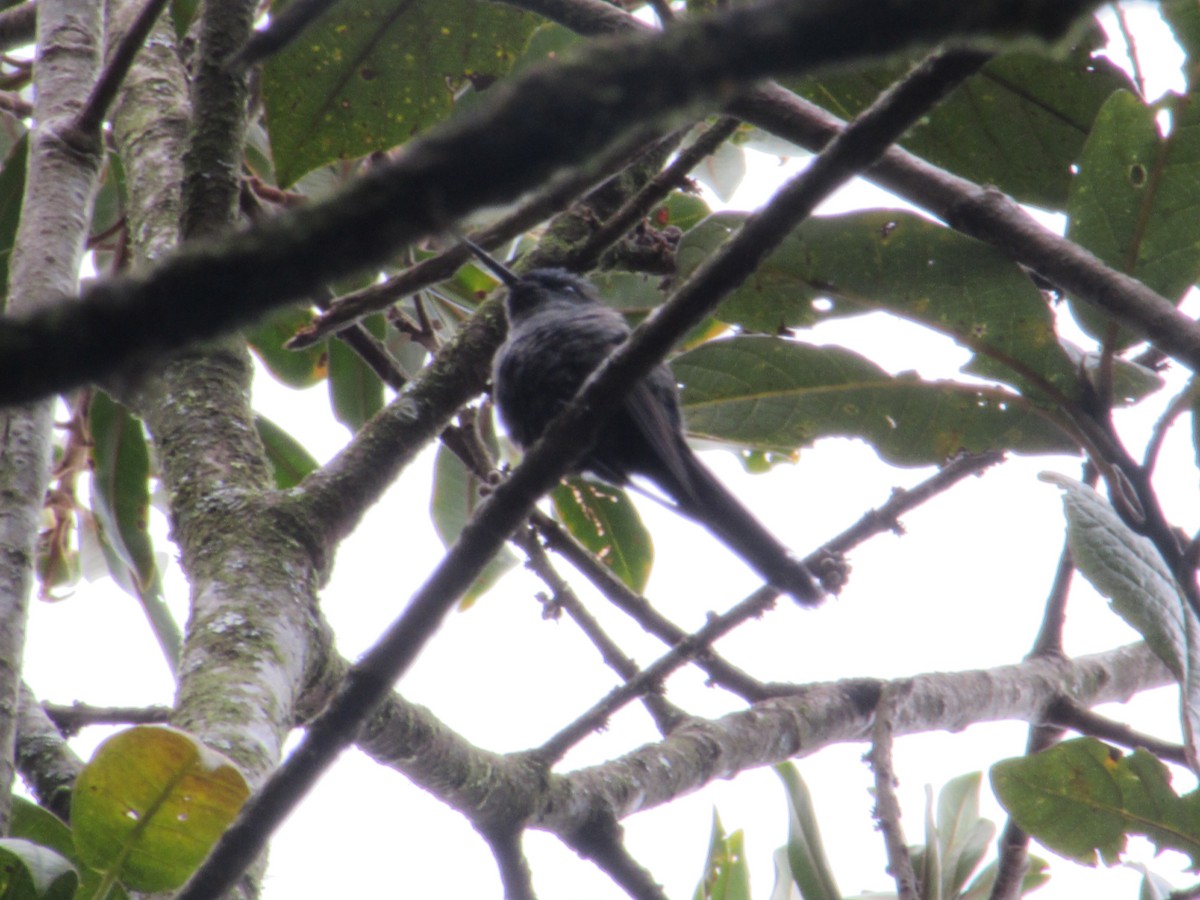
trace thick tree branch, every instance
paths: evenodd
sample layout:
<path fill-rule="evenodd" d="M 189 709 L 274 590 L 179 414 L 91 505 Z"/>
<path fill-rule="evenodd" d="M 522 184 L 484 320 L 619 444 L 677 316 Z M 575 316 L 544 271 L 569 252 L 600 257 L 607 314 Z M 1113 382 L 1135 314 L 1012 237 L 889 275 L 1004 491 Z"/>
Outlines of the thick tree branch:
<path fill-rule="evenodd" d="M 608 804 L 621 817 L 665 803 L 700 788 L 713 779 L 792 757 L 805 757 L 835 743 L 869 741 L 882 682 L 862 679 L 808 686 L 795 696 L 769 700 L 711 722 L 698 721 L 682 726 L 664 741 L 635 750 L 623 757 L 552 780 L 546 802 L 532 826 L 558 833 L 569 831 L 592 803 Z M 1040 721 L 1047 705 L 1062 692 L 1086 706 L 1123 701 L 1141 691 L 1173 682 L 1171 675 L 1143 643 L 1071 660 L 1038 658 L 995 669 L 922 675 L 906 680 L 906 689 L 893 708 L 894 733 L 899 736 L 937 730 L 958 731 L 972 723 L 1007 720 Z"/>
<path fill-rule="evenodd" d="M 874 0 L 804 3 L 771 0 L 675 26 L 663 34 L 636 34 L 601 42 L 551 67 L 538 67 L 493 90 L 493 99 L 475 115 L 456 118 L 409 144 L 396 161 L 372 171 L 334 200 L 297 211 L 226 241 L 181 252 L 146 277 L 105 282 L 87 290 L 83 303 L 63 311 L 7 320 L 0 329 L 0 402 L 28 399 L 105 375 L 191 342 L 229 331 L 299 297 L 313 285 L 381 262 L 399 247 L 484 205 L 506 202 L 543 181 L 548 173 L 590 158 L 634 125 L 648 123 L 729 91 L 731 86 L 778 72 L 795 72 L 950 40 L 989 40 L 998 35 L 1031 34 L 1052 40 L 1061 36 L 1075 18 L 1096 6 L 1095 0 L 962 4 L 954 0 L 897 3 Z"/>
<path fill-rule="evenodd" d="M 596 808 L 613 808 L 619 818 L 667 803 L 713 781 L 745 770 L 814 754 L 837 743 L 869 741 L 878 701 L 888 681 L 856 679 L 799 686 L 793 696 L 773 698 L 715 720 L 688 722 L 669 737 L 602 764 L 550 776 L 527 754 L 499 755 L 477 748 L 439 722 L 429 711 L 392 694 L 370 719 L 357 739 L 357 746 L 378 762 L 398 770 L 473 821 L 482 830 L 512 826 L 529 818 L 532 826 L 565 836 L 585 825 Z M 1140 692 L 1171 683 L 1173 677 L 1144 644 L 1138 643 L 1075 659 L 1035 659 L 987 670 L 924 674 L 894 681 L 902 689 L 892 710 L 895 736 L 941 731 L 958 732 L 969 725 L 989 721 L 1041 721 L 1050 705 L 1062 696 L 1071 697 L 1082 707 L 1125 701 Z"/>
<path fill-rule="evenodd" d="M 583 605 L 572 589 L 554 568 L 534 532 L 529 529 L 518 529 L 512 540 L 527 554 L 528 565 L 551 591 L 551 595 L 544 599 L 545 617 L 556 618 L 564 611 L 600 653 L 602 660 L 626 682 L 638 677 L 639 669 L 635 661 L 626 655 Z M 687 718 L 687 714 L 672 704 L 661 694 L 651 691 L 643 695 L 643 701 L 661 734 L 666 735 L 680 722 Z"/>
<path fill-rule="evenodd" d="M 67 740 L 27 686 L 22 684 L 19 697 L 16 761 L 19 772 L 40 804 L 65 821 L 70 820 L 70 792 L 84 763 L 68 745 Z"/>
<path fill-rule="evenodd" d="M 38 53 L 34 72 L 35 123 L 29 138 L 28 161 L 19 223 L 13 247 L 7 295 L 7 312 L 16 315 L 52 314 L 76 291 L 101 160 L 98 134 L 80 136 L 70 128 L 76 110 L 94 80 L 99 64 L 102 27 L 97 4 L 79 4 L 71 0 L 40 0 L 37 17 Z M 46 400 L 0 412 L 0 496 L 4 498 L 4 514 L 0 516 L 0 834 L 7 833 L 10 793 L 14 775 L 14 757 L 28 600 L 32 589 L 41 511 L 50 476 L 52 405 Z"/>

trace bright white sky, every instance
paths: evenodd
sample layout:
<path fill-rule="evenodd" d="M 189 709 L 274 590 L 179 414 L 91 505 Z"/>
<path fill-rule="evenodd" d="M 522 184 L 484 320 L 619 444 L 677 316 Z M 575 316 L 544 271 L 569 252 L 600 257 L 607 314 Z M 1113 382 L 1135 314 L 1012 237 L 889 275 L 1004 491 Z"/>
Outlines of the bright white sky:
<path fill-rule="evenodd" d="M 1013 663 L 1029 650 L 1061 547 L 1062 515 L 1058 489 L 1036 480 L 1043 469 L 1078 476 L 1078 459 L 1018 459 L 935 500 L 906 519 L 907 537 L 879 537 L 852 554 L 853 576 L 845 593 L 816 612 L 786 604 L 719 644 L 720 652 L 761 678 L 801 682 L 855 676 L 891 677 Z M 465 820 L 398 776 L 351 752 L 324 779 L 275 839 L 265 897 L 327 896 L 500 897 L 493 860 Z M 453 615 L 399 687 L 480 746 L 503 751 L 534 747 L 611 689 L 615 678 L 570 622 L 544 622 L 533 596 L 541 585 L 519 570 L 467 613 Z M 44 699 L 110 704 L 170 703 L 173 685 L 133 600 L 102 581 L 57 604 L 35 604 L 27 656 L 28 680 Z M 335 575 L 321 597 L 344 654 L 354 658 L 398 613 L 443 551 L 426 518 L 431 454 L 426 454 L 388 493 L 340 550 Z M 829 439 L 804 452 L 800 464 L 764 477 L 748 477 L 729 454 L 707 453 L 705 459 L 787 543 L 803 555 L 886 499 L 893 487 L 915 484 L 930 472 L 888 468 L 862 443 Z M 714 806 L 729 831 L 745 827 L 756 897 L 768 897 L 773 880 L 771 853 L 786 840 L 786 810 L 776 775 L 759 770 L 625 822 L 632 851 L 676 897 L 690 897 L 701 872 Z M 870 777 L 861 745 L 833 748 L 798 763 L 821 817 L 826 847 L 843 892 L 892 890 L 871 812 Z M 698 627 L 709 610 L 726 608 L 757 586 L 754 577 L 713 537 L 652 504 L 639 504 L 655 538 L 657 561 L 647 596 L 683 627 Z M 1023 750 L 1027 728 L 1013 723 L 900 739 L 895 754 L 908 841 L 921 842 L 925 785 L 937 789 L 949 779 Z M 821 325 L 814 340 L 853 347 L 894 371 L 917 369 L 926 376 L 953 377 L 967 354 L 947 340 L 881 316 Z M 349 434 L 328 416 L 323 386 L 298 395 L 262 375 L 255 384 L 255 404 L 325 461 L 343 445 Z M 540 897 L 600 900 L 625 896 L 602 875 L 551 839 L 534 833 L 526 842 Z M 1066 639 L 1071 654 L 1103 650 L 1136 638 L 1081 580 L 1073 593 Z M 1085 870 L 1051 857 L 1053 879 L 1037 896 L 1050 899 L 1134 897 L 1140 876 L 1131 869 Z M 1168 515 L 1190 532 L 1199 528 L 1193 448 L 1185 425 L 1170 435 L 1158 471 L 1183 473 L 1178 483 L 1159 484 Z M 606 759 L 658 737 L 641 706 L 632 706 L 567 757 L 562 770 Z M 1160 689 L 1110 713 L 1148 732 L 1177 737 L 1177 692 Z M 1155 52 L 1145 55 L 1153 94 L 1183 85 L 1152 6 L 1129 9 L 1138 31 L 1149 29 Z M 669 698 L 696 714 L 709 717 L 741 706 L 687 670 L 669 682 Z M 645 665 L 662 651 L 579 582 L 580 593 L 624 649 Z M 792 165 L 759 156 L 729 208 L 752 208 L 764 201 Z M 877 191 L 858 184 L 838 194 L 821 212 L 898 203 Z M 1130 854 L 1183 887 L 1182 858 L 1137 845 Z M 1139 447 L 1163 403 L 1120 415 L 1118 424 L 1132 446 Z M 186 587 L 174 566 L 166 590 L 180 618 L 186 614 Z M 84 755 L 105 735 L 94 728 L 75 743 Z M 984 780 L 984 815 L 1004 823 Z M 1176 769 L 1176 787 L 1190 790 L 1194 779 Z"/>

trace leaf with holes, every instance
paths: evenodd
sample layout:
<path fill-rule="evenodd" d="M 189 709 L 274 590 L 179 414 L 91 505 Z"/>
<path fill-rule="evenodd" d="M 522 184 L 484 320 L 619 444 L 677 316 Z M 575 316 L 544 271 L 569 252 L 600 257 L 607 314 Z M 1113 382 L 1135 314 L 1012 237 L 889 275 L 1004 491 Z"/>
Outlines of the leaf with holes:
<path fill-rule="evenodd" d="M 637 593 L 644 591 L 653 563 L 653 542 L 634 505 L 625 491 L 589 479 L 572 478 L 559 484 L 550 495 L 556 514 L 574 537 L 600 559 L 620 580 Z"/>
<path fill-rule="evenodd" d="M 1077 364 L 1057 341 L 1052 314 L 1044 298 L 1022 270 L 996 249 L 911 213 L 894 210 L 873 210 L 852 214 L 808 219 L 791 233 L 776 252 L 718 308 L 717 318 L 745 328 L 776 335 L 781 328 L 811 325 L 828 318 L 883 310 L 947 335 L 976 354 L 974 365 L 991 376 L 1043 394 L 1062 394 L 1074 398 L 1079 392 Z M 687 275 L 708 257 L 745 221 L 743 214 L 716 214 L 684 236 L 678 255 L 680 272 Z"/>
<path fill-rule="evenodd" d="M 1108 265 L 1137 278 L 1175 304 L 1200 275 L 1200 245 L 1193 226 L 1200 211 L 1200 96 L 1172 97 L 1162 101 L 1173 116 L 1170 133 L 1163 139 L 1158 130 L 1159 105 L 1148 105 L 1126 90 L 1114 94 L 1102 108 L 1080 159 L 1069 197 L 1067 237 L 1088 249 Z M 1113 326 L 1112 319 L 1082 298 L 1071 298 L 1074 315 L 1091 335 L 1102 340 Z M 1117 346 L 1125 346 L 1137 341 L 1133 332 L 1118 332 Z"/>
<path fill-rule="evenodd" d="M 132 891 L 153 892 L 176 889 L 186 881 L 237 814 L 249 793 L 249 786 L 233 762 L 181 731 L 163 726 L 139 726 L 122 731 L 102 743 L 78 777 L 72 796 L 71 821 L 80 858 L 96 870 L 116 875 Z"/>
<path fill-rule="evenodd" d="M 1016 53 L 1001 54 L 952 93 L 905 134 L 900 145 L 928 161 L 978 183 L 995 185 L 1018 200 L 1051 209 L 1061 209 L 1066 199 L 1071 165 L 1075 162 L 1097 112 L 1112 92 L 1132 85 L 1126 73 L 1106 58 L 1093 56 L 1093 50 L 1104 45 L 1105 38 L 1097 26 L 1066 54 Z M 903 61 L 847 71 L 832 70 L 787 83 L 805 97 L 847 120 L 857 115 L 910 67 Z"/>
<path fill-rule="evenodd" d="M 1097 865 L 1097 856 L 1107 865 L 1118 863 L 1131 834 L 1149 838 L 1159 850 L 1174 849 L 1189 856 L 1192 870 L 1200 868 L 1200 791 L 1180 796 L 1171 788 L 1169 772 L 1164 764 L 1143 749 L 1126 755 L 1093 738 L 1078 738 L 1030 756 L 1000 761 L 991 768 L 991 783 L 997 798 L 1021 828 L 1053 851 L 1085 865 Z"/>
<path fill-rule="evenodd" d="M 441 0 L 435 4 L 407 0 L 343 0 L 315 22 L 296 41 L 268 60 L 263 72 L 262 91 L 278 183 L 285 187 L 313 168 L 336 160 L 354 158 L 393 147 L 451 113 L 456 90 L 468 81 L 480 88 L 507 73 L 539 21 L 534 16 L 498 5 L 470 0 Z"/>
<path fill-rule="evenodd" d="M 682 401 L 688 432 L 694 436 L 763 451 L 788 454 L 825 436 L 857 437 L 869 442 L 886 461 L 899 465 L 937 464 L 959 453 L 1003 448 L 1022 453 L 1075 452 L 1071 439 L 1041 411 L 1019 397 L 1002 391 L 944 381 L 930 382 L 907 376 L 893 377 L 862 356 L 837 346 L 815 346 L 778 338 L 747 336 L 711 341 L 676 358 L 671 365 L 682 387 Z"/>

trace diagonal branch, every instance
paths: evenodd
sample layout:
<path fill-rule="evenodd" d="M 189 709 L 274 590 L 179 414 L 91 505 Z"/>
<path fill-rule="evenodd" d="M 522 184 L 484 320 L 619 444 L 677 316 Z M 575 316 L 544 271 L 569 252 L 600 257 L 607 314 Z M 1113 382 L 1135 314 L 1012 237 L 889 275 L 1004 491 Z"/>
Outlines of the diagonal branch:
<path fill-rule="evenodd" d="M 543 181 L 548 173 L 590 158 L 634 125 L 649 123 L 727 93 L 736 86 L 774 73 L 793 73 L 950 40 L 988 40 L 996 35 L 1029 34 L 1056 40 L 1077 18 L 1097 5 L 1096 0 L 961 4 L 958 0 L 846 0 L 799 4 L 786 0 L 767 0 L 677 25 L 662 34 L 633 34 L 597 43 L 551 67 L 537 67 L 493 91 L 493 99 L 475 115 L 455 118 L 408 144 L 398 159 L 371 172 L 330 202 L 302 209 L 227 240 L 182 251 L 145 276 L 107 281 L 88 289 L 83 302 L 63 310 L 5 321 L 0 329 L 0 403 L 28 399 L 107 375 L 136 361 L 142 365 L 173 348 L 235 329 L 300 296 L 313 285 L 378 264 L 402 246 L 482 206 L 506 202 Z M 1200 349 L 1200 326 L 1188 322 L 1165 347 L 1172 352 L 1189 332 Z M 1176 322 L 1160 319 L 1132 326 L 1154 337 Z"/>
<path fill-rule="evenodd" d="M 229 889 L 264 846 L 268 837 L 324 770 L 351 741 L 360 724 L 389 693 L 392 685 L 407 669 L 452 606 L 533 506 L 579 458 L 634 383 L 667 353 L 678 337 L 694 326 L 759 265 L 793 226 L 839 183 L 875 157 L 976 63 L 975 55 L 959 53 L 935 58 L 874 104 L 800 176 L 783 188 L 769 206 L 748 220 L 739 233 L 682 285 L 676 294 L 595 372 L 512 474 L 483 504 L 407 607 L 350 672 L 324 712 L 313 721 L 303 741 L 248 804 L 180 894 L 179 900 L 215 897 Z"/>

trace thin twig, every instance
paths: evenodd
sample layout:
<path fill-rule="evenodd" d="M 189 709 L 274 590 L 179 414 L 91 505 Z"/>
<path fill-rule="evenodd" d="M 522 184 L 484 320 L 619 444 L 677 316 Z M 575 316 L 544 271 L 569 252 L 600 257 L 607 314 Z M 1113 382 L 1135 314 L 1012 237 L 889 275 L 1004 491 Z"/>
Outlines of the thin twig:
<path fill-rule="evenodd" d="M 1182 391 L 1173 399 L 1160 417 L 1155 423 L 1143 455 L 1143 468 L 1147 475 L 1152 474 L 1156 466 L 1157 460 L 1166 436 L 1171 427 L 1179 416 L 1191 409 L 1195 401 L 1197 390 L 1196 382 L 1193 378 Z"/>
<path fill-rule="evenodd" d="M 382 282 L 333 299 L 325 313 L 299 331 L 285 344 L 289 349 L 300 350 L 312 345 L 328 335 L 369 314 L 386 308 L 397 300 L 450 277 L 471 258 L 470 250 L 456 242 L 454 246 Z M 650 139 L 644 131 L 630 141 L 623 141 L 592 165 L 570 170 L 551 180 L 549 185 L 508 215 L 470 235 L 473 241 L 486 249 L 491 250 L 540 223 L 591 187 L 625 167 L 631 155 L 657 142 L 658 138 Z"/>
<path fill-rule="evenodd" d="M 766 585 L 721 615 L 714 616 L 698 631 L 672 642 L 672 648 L 634 679 L 615 689 L 535 751 L 541 759 L 552 761 L 559 759 L 568 748 L 605 723 L 616 710 L 645 691 L 653 690 L 672 672 L 690 660 L 711 652 L 712 645 L 721 637 L 748 620 L 760 616 L 775 602 L 778 592 Z M 822 563 L 831 554 L 843 554 L 869 537 L 898 528 L 898 516 L 948 488 L 970 474 L 976 474 L 1003 458 L 999 452 L 960 457 L 934 476 L 911 490 L 893 492 L 892 498 L 877 510 L 868 511 L 860 520 L 802 561 L 810 570 L 819 571 Z M 795 685 L 767 690 L 772 697 L 793 694 L 802 689 Z M 697 664 L 707 669 L 703 661 Z"/>
<path fill-rule="evenodd" d="M 534 533 L 527 529 L 518 529 L 513 538 L 514 542 L 526 553 L 529 567 L 549 588 L 552 595 L 545 602 L 547 615 L 554 615 L 558 610 L 565 611 L 597 649 L 605 663 L 627 682 L 639 675 L 639 666 L 624 653 L 585 608 L 574 592 L 554 568 Z M 659 693 L 651 692 L 643 696 L 643 701 L 661 734 L 668 735 L 679 722 L 689 717 Z"/>
<path fill-rule="evenodd" d="M 1123 5 L 1119 2 L 1114 2 L 1112 7 L 1116 17 L 1119 31 L 1126 46 L 1127 54 L 1131 64 L 1134 81 L 1137 86 L 1138 94 L 1142 99 L 1146 99 L 1146 85 L 1136 41 L 1129 26 Z"/>
<path fill-rule="evenodd" d="M 888 871 L 895 881 L 899 900 L 918 900 L 917 880 L 900 822 L 901 810 L 895 789 L 898 783 L 892 762 L 893 728 L 891 716 L 894 697 L 902 688 L 895 684 L 889 684 L 884 688 L 876 709 L 871 748 L 866 759 L 874 773 L 875 799 L 874 817 L 883 836 L 888 860 Z"/>
<path fill-rule="evenodd" d="M 59 729 L 67 736 L 75 735 L 85 727 L 96 725 L 128 725 L 165 723 L 169 721 L 171 711 L 170 707 L 155 706 L 143 707 L 103 707 L 80 703 L 65 705 L 49 703 L 43 703 L 42 708 Z"/>
<path fill-rule="evenodd" d="M 737 119 L 726 116 L 719 119 L 710 126 L 689 146 L 682 150 L 675 159 L 590 235 L 579 247 L 572 250 L 563 264 L 575 271 L 586 271 L 594 267 L 603 251 L 626 233 L 672 190 L 685 183 L 687 175 L 704 159 L 712 153 L 738 129 L 740 123 Z"/>
<path fill-rule="evenodd" d="M 1047 722 L 1061 728 L 1068 728 L 1081 734 L 1108 740 L 1132 749 L 1143 748 L 1161 758 L 1169 760 L 1185 767 L 1189 766 L 1185 751 L 1181 745 L 1139 732 L 1125 724 L 1104 717 L 1065 698 L 1061 698 L 1047 711 Z"/>
<path fill-rule="evenodd" d="M 615 606 L 635 621 L 646 631 L 671 646 L 686 640 L 688 633 L 659 612 L 642 596 L 635 593 L 557 523 L 536 509 L 531 516 L 531 521 L 551 549 L 566 559 L 590 581 Z M 695 664 L 707 674 L 711 682 L 751 703 L 772 696 L 771 692 L 759 681 L 722 658 L 710 648 L 696 657 Z"/>

